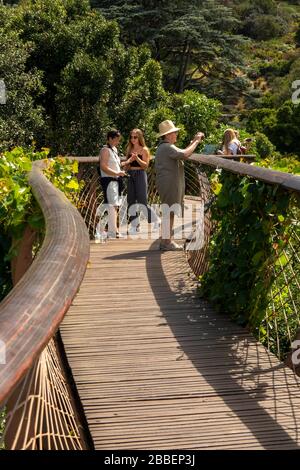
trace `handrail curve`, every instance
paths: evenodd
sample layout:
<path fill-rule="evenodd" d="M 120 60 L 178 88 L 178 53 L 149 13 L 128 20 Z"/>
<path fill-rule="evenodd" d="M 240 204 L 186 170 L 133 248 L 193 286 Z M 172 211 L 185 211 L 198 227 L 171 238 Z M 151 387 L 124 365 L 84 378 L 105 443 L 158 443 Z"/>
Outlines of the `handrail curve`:
<path fill-rule="evenodd" d="M 62 193 L 49 182 L 42 172 L 46 165 L 46 161 L 35 161 L 32 166 L 28 179 L 36 199 L 42 210 L 45 219 L 46 229 L 45 239 L 40 250 L 32 264 L 25 274 L 0 304 L 0 314 L 1 324 L 0 339 L 6 350 L 6 363 L 0 366 L 0 404 L 4 403 L 19 382 L 29 370 L 57 330 L 81 284 L 89 258 L 89 237 L 84 221 L 77 210 Z"/>
<path fill-rule="evenodd" d="M 210 155 L 193 154 L 189 159 L 195 162 L 210 166 L 214 168 L 223 169 L 242 176 L 248 176 L 267 183 L 280 186 L 291 191 L 300 193 L 300 176 L 292 175 L 292 174 L 266 168 L 259 167 L 254 165 L 250 165 L 247 163 L 232 161 L 220 156 Z"/>
<path fill-rule="evenodd" d="M 0 405 L 5 403 L 14 390 L 24 402 L 21 408 L 18 399 L 8 410 L 7 435 L 15 435 L 15 423 L 18 422 L 19 435 L 25 440 L 20 442 L 14 438 L 12 448 L 57 448 L 57 441 L 62 436 L 57 431 L 65 422 L 64 435 L 67 448 L 80 448 L 79 435 L 74 413 L 68 411 L 70 400 L 66 399 L 65 405 L 53 407 L 52 399 L 47 401 L 47 397 L 39 393 L 40 382 L 56 390 L 56 384 L 51 375 L 44 372 L 44 364 L 48 364 L 49 358 L 56 363 L 52 344 L 45 348 L 57 330 L 81 284 L 89 257 L 89 235 L 86 224 L 93 238 L 97 218 L 98 206 L 102 204 L 103 196 L 96 166 L 99 162 L 99 157 L 72 157 L 64 157 L 79 162 L 79 178 L 83 177 L 86 183 L 77 202 L 86 222 L 61 192 L 52 186 L 42 172 L 47 165 L 47 160 L 34 162 L 28 179 L 36 199 L 42 209 L 46 223 L 46 234 L 41 249 L 29 269 L 16 286 L 0 305 L 0 353 L 2 342 L 6 347 L 6 365 L 0 365 Z M 210 183 L 202 165 L 224 170 L 242 176 L 248 176 L 267 183 L 281 186 L 287 191 L 300 192 L 300 177 L 281 172 L 231 161 L 221 156 L 194 154 L 191 158 L 192 164 L 186 166 L 187 195 L 192 198 L 196 193 L 207 207 L 204 216 L 205 243 L 202 250 L 188 252 L 188 260 L 196 275 L 205 272 L 207 264 L 207 250 L 211 227 L 211 214 L 209 209 L 212 198 Z M 45 431 L 43 422 L 40 418 L 46 408 L 54 411 L 52 420 L 54 425 Z M 155 170 L 152 164 L 149 174 L 149 193 L 156 204 Z M 27 382 L 24 386 L 24 396 L 17 390 L 17 386 L 25 374 Z M 30 421 L 34 432 L 29 436 L 24 431 Z M 45 433 L 45 442 L 40 442 L 40 432 Z M 32 397 L 37 398 L 35 408 L 32 404 Z M 20 409 L 24 410 L 20 420 Z M 85 172 L 85 162 L 89 164 Z M 33 381 L 36 388 L 31 389 Z M 34 426 L 39 426 L 37 432 Z M 42 411 L 39 403 L 43 404 Z M 61 402 L 58 396 L 57 403 Z M 35 363 L 34 373 L 32 367 Z"/>

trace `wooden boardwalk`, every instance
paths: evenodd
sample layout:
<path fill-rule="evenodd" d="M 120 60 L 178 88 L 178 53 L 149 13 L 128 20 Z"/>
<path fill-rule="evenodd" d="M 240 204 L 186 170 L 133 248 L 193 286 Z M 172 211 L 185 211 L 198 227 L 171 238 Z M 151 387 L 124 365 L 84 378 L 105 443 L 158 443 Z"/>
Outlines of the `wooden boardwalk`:
<path fill-rule="evenodd" d="M 82 286 L 61 327 L 62 338 L 96 449 L 296 449 L 300 443 L 300 404 L 299 381 L 289 369 L 285 368 L 244 330 L 222 315 L 216 315 L 207 303 L 197 298 L 195 281 L 182 252 L 158 252 L 157 242 L 149 240 L 112 240 L 100 245 L 91 243 L 91 258 Z"/>

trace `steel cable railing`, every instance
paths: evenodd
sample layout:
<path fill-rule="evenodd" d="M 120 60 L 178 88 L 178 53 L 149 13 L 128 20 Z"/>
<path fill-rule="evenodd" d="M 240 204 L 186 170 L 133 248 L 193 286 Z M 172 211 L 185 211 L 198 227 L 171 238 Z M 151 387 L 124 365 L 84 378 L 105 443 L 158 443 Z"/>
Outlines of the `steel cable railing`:
<path fill-rule="evenodd" d="M 89 245 L 88 235 L 93 239 L 103 199 L 97 168 L 99 164 L 97 157 L 78 157 L 80 171 L 79 176 L 85 183 L 77 201 L 77 205 L 85 224 L 75 209 L 63 198 L 42 175 L 37 163 L 30 179 L 36 197 L 43 210 L 46 219 L 47 233 L 41 249 L 29 270 L 16 287 L 0 305 L 0 317 L 4 333 L 4 341 L 7 346 L 7 363 L 4 367 L 0 366 L 0 404 L 7 402 L 8 408 L 6 430 L 6 441 L 9 448 L 16 449 L 79 449 L 84 447 L 84 440 L 69 391 L 68 380 L 64 375 L 53 337 L 81 282 L 88 259 Z M 247 175 L 251 178 L 262 180 L 271 185 L 279 185 L 295 196 L 291 209 L 293 213 L 289 239 L 277 257 L 277 262 L 271 267 L 274 279 L 270 299 L 262 326 L 267 332 L 266 338 L 261 338 L 268 347 L 282 359 L 297 334 L 299 323 L 299 240 L 299 199 L 296 195 L 300 192 L 299 178 L 239 163 L 224 160 L 220 157 L 195 155 L 185 166 L 186 182 L 186 199 L 198 202 L 204 206 L 203 233 L 203 243 L 200 249 L 186 251 L 187 259 L 196 275 L 201 275 L 207 271 L 209 264 L 208 254 L 210 235 L 213 229 L 211 218 L 211 208 L 215 201 L 208 174 L 219 168 L 231 173 L 235 173 L 237 178 Z M 148 185 L 149 203 L 154 204 L 160 203 L 155 184 L 155 171 L 152 163 L 148 172 Z"/>
<path fill-rule="evenodd" d="M 29 182 L 32 187 L 35 197 L 43 212 L 46 226 L 46 233 L 42 246 L 29 269 L 0 305 L 1 339 L 6 351 L 5 360 L 0 365 L 0 406 L 6 406 L 5 446 L 9 449 L 76 449 L 83 448 L 84 444 L 76 411 L 69 392 L 68 381 L 65 376 L 54 345 L 53 338 L 82 281 L 89 256 L 89 240 L 86 228 L 79 213 L 59 190 L 53 187 L 41 172 L 45 162 L 35 162 L 29 177 Z"/>
<path fill-rule="evenodd" d="M 240 163 L 228 161 L 218 157 L 196 155 L 192 158 L 196 166 L 200 166 L 205 174 L 210 174 L 217 169 L 236 175 L 240 179 L 245 176 L 257 181 L 262 181 L 266 184 L 278 187 L 290 195 L 289 211 L 288 216 L 290 222 L 287 234 L 283 236 L 279 233 L 281 224 L 286 221 L 278 222 L 278 228 L 274 231 L 273 247 L 275 247 L 276 255 L 270 262 L 269 269 L 269 274 L 272 280 L 265 316 L 258 328 L 252 330 L 263 344 L 281 360 L 287 359 L 287 364 L 291 367 L 299 370 L 291 360 L 291 353 L 293 349 L 293 343 L 295 339 L 300 340 L 300 241 L 300 177 L 280 172 Z M 212 229 L 212 223 L 209 208 L 216 200 L 212 192 L 208 179 L 201 179 L 203 200 L 206 207 L 205 214 L 205 246 L 200 250 L 188 252 L 190 264 L 196 274 L 200 276 L 208 269 L 208 257 L 209 233 Z"/>

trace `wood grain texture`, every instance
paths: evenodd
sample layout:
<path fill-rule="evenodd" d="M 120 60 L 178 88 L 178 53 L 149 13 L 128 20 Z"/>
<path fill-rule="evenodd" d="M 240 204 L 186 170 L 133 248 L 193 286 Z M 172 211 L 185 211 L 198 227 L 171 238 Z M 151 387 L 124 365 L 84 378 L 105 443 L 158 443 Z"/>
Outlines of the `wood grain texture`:
<path fill-rule="evenodd" d="M 274 185 L 279 185 L 285 189 L 300 193 L 300 176 L 298 176 L 287 173 L 251 165 L 244 163 L 228 160 L 222 156 L 194 154 L 189 159 L 195 162 L 200 163 L 211 167 L 223 169 L 232 173 L 244 176 L 248 176 L 260 181 L 262 181 Z"/>
<path fill-rule="evenodd" d="M 0 338 L 6 349 L 6 364 L 0 364 L 0 404 L 4 402 L 14 388 L 29 369 L 44 348 L 55 333 L 80 285 L 84 275 L 89 256 L 89 240 L 86 227 L 79 213 L 59 190 L 55 188 L 42 174 L 43 162 L 34 162 L 29 178 L 34 194 L 44 214 L 46 226 L 46 234 L 42 247 L 34 261 L 26 273 L 0 305 Z"/>
<path fill-rule="evenodd" d="M 197 297 L 196 282 L 183 253 L 158 251 L 158 241 L 134 239 L 130 240 L 113 240 L 101 245 L 92 244 L 90 262 L 80 289 L 61 326 L 62 337 L 96 449 L 297 449 L 300 442 L 299 429 L 300 407 L 299 380 L 244 329 L 231 322 L 227 316 L 215 313 L 209 304 Z"/>

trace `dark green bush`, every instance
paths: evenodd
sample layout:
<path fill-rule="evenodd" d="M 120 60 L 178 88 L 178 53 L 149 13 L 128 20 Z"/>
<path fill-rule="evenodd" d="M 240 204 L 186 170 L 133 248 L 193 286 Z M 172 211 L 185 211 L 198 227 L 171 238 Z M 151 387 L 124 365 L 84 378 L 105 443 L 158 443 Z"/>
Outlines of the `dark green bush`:
<path fill-rule="evenodd" d="M 276 152 L 276 148 L 275 147 L 265 134 L 264 134 L 260 132 L 256 132 L 255 134 L 255 138 L 256 150 L 260 158 L 264 159 L 271 156 Z"/>
<path fill-rule="evenodd" d="M 236 320 L 243 325 L 250 324 L 254 329 L 258 326 L 264 317 L 269 300 L 269 293 L 273 281 L 271 269 L 278 255 L 275 247 L 284 245 L 288 239 L 290 223 L 288 216 L 290 201 L 290 194 L 283 190 L 246 177 L 238 178 L 234 175 L 222 172 L 219 178 L 219 182 L 222 186 L 212 210 L 212 216 L 216 226 L 210 245 L 210 266 L 208 272 L 201 278 L 201 293 L 215 304 L 217 308 L 229 313 Z"/>
<path fill-rule="evenodd" d="M 258 40 L 267 40 L 275 38 L 280 37 L 285 34 L 288 30 L 288 24 L 284 19 L 277 16 L 269 15 L 260 15 L 252 14 L 245 22 L 242 31 L 245 35 L 251 38 Z"/>

